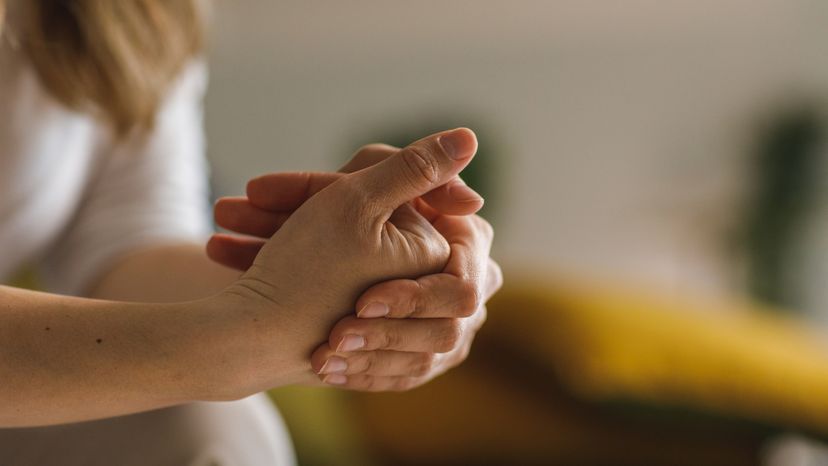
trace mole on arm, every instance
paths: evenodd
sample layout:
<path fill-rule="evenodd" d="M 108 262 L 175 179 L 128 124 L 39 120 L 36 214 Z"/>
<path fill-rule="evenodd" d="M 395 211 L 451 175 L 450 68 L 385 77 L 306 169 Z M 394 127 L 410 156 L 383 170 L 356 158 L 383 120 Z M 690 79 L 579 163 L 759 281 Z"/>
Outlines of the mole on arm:
<path fill-rule="evenodd" d="M 101 342 L 102 344 L 102 340 L 103 339 L 100 338 L 96 339 L 96 343 L 100 344 Z"/>

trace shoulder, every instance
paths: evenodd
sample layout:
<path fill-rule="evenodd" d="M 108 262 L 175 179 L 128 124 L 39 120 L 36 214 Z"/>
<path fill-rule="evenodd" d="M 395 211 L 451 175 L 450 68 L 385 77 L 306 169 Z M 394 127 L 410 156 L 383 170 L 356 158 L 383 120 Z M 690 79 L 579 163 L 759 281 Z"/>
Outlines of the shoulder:
<path fill-rule="evenodd" d="M 199 58 L 191 61 L 184 65 L 176 78 L 170 85 L 166 94 L 165 103 L 173 102 L 181 100 L 189 101 L 202 99 L 207 88 L 208 80 L 208 75 L 206 63 L 203 59 Z"/>

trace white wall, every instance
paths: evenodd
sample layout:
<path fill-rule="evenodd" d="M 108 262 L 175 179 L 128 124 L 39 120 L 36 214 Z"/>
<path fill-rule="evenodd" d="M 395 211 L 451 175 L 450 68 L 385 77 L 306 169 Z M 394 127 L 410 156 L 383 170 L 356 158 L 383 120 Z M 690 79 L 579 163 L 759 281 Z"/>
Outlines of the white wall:
<path fill-rule="evenodd" d="M 808 0 L 587 1 L 583 0 L 457 1 L 264 1 L 239 0 L 216 5 L 207 127 L 218 195 L 240 193 L 246 179 L 263 171 L 333 169 L 354 148 L 346 146 L 364 128 L 392 121 L 404 122 L 444 111 L 456 114 L 465 110 L 496 128 L 505 149 L 498 162 L 502 167 L 496 256 L 508 264 L 532 264 L 607 277 L 653 281 L 672 287 L 718 290 L 729 287 L 729 272 L 720 267 L 721 231 L 730 224 L 743 176 L 744 150 L 757 114 L 796 93 L 826 94 L 828 87 L 828 27 L 828 1 Z"/>

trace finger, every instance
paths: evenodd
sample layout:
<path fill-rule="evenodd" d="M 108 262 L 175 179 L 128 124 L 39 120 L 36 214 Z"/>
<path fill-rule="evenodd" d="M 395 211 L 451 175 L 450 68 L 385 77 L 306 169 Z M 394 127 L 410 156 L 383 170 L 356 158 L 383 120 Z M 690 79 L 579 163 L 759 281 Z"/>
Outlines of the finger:
<path fill-rule="evenodd" d="M 420 214 L 427 220 L 433 225 L 442 214 L 427 203 L 421 198 L 414 199 L 411 203 Z"/>
<path fill-rule="evenodd" d="M 425 352 L 444 353 L 454 350 L 462 340 L 466 329 L 460 319 L 437 318 L 433 319 L 360 319 L 350 316 L 342 319 L 335 325 L 330 334 L 328 344 L 338 352 L 386 350 L 414 352 Z"/>
<path fill-rule="evenodd" d="M 366 290 L 357 301 L 357 317 L 364 318 L 391 317 L 389 318 L 452 318 L 467 317 L 473 314 L 478 307 L 477 296 L 474 283 L 465 281 L 456 276 L 446 273 L 423 276 L 415 280 L 401 279 L 380 283 Z"/>
<path fill-rule="evenodd" d="M 483 207 L 483 198 L 465 184 L 459 176 L 455 176 L 447 183 L 432 190 L 421 197 L 443 214 L 452 215 L 467 215 L 475 213 Z M 371 144 L 363 147 L 355 153 L 351 160 L 338 171 L 345 173 L 351 173 L 374 165 L 399 152 L 400 148 L 384 144 Z"/>
<path fill-rule="evenodd" d="M 253 205 L 247 198 L 241 197 L 220 198 L 214 206 L 214 215 L 216 223 L 223 228 L 239 233 L 264 238 L 270 238 L 286 220 L 290 216 L 290 212 L 276 212 L 259 208 Z"/>
<path fill-rule="evenodd" d="M 373 392 L 402 391 L 410 390 L 419 386 L 426 382 L 429 378 L 405 377 L 394 377 L 374 376 L 361 374 L 348 376 L 339 374 L 324 375 L 323 380 L 326 384 L 340 388 L 358 391 Z"/>
<path fill-rule="evenodd" d="M 260 176 L 249 181 L 246 192 L 251 204 L 261 209 L 280 212 L 290 212 L 298 208 L 309 198 L 344 175 L 340 173 L 293 172 L 287 173 L 273 173 Z"/>
<path fill-rule="evenodd" d="M 447 183 L 423 195 L 422 198 L 431 206 L 442 213 L 448 215 L 469 215 L 477 212 L 484 206 L 484 199 L 475 191 L 466 185 L 459 176 L 456 176 Z"/>
<path fill-rule="evenodd" d="M 426 137 L 410 145 L 379 163 L 349 175 L 347 181 L 347 185 L 362 192 L 377 205 L 379 214 L 386 217 L 399 206 L 418 197 L 447 182 L 469 164 L 477 148 L 477 141 L 473 132 L 465 127 Z"/>
<path fill-rule="evenodd" d="M 451 254 L 444 271 L 465 281 L 473 282 L 481 298 L 484 296 L 484 287 L 489 264 L 489 255 L 493 238 L 493 229 L 485 220 L 478 216 L 459 217 L 453 216 L 440 216 L 433 224 L 436 230 L 449 242 L 451 249 Z"/>
<path fill-rule="evenodd" d="M 340 364 L 330 364 L 324 369 L 324 362 L 315 363 L 314 368 L 319 367 L 319 377 L 323 383 L 349 389 L 365 391 L 396 391 L 412 389 L 429 381 L 462 363 L 468 357 L 473 341 L 470 339 L 462 345 L 449 353 L 443 354 L 413 353 L 401 353 L 405 354 L 419 354 L 412 361 L 411 372 L 406 374 L 388 375 L 377 375 L 365 372 L 349 373 L 351 369 Z M 363 352 L 356 355 L 368 355 L 379 352 Z M 419 367 L 416 366 L 417 357 L 422 358 Z M 338 368 L 336 372 L 329 370 L 333 367 Z"/>
<path fill-rule="evenodd" d="M 354 154 L 349 162 L 339 169 L 339 172 L 346 173 L 352 173 L 374 165 L 384 160 L 390 156 L 398 152 L 401 148 L 384 144 L 375 143 L 367 145 L 361 148 Z"/>
<path fill-rule="evenodd" d="M 206 251 L 209 258 L 218 263 L 238 270 L 245 271 L 252 265 L 260 249 L 266 244 L 265 240 L 254 238 L 223 234 L 214 234 L 209 240 L 206 246 Z"/>
<path fill-rule="evenodd" d="M 498 263 L 493 260 L 490 257 L 488 261 L 487 283 L 485 289 L 485 300 L 487 301 L 503 286 L 503 276 L 502 271 Z"/>
<path fill-rule="evenodd" d="M 311 360 L 313 371 L 322 376 L 333 374 L 353 375 L 360 374 L 379 376 L 423 376 L 429 373 L 437 362 L 438 357 L 435 353 L 388 351 L 371 351 L 338 353 L 327 344 L 323 344 L 311 355 Z"/>
<path fill-rule="evenodd" d="M 438 217 L 434 226 L 450 241 L 451 251 L 449 261 L 443 273 L 428 275 L 413 280 L 401 279 L 380 283 L 366 290 L 356 301 L 357 316 L 361 318 L 391 317 L 396 318 L 437 318 L 467 317 L 473 315 L 485 300 L 491 296 L 502 281 L 499 267 L 495 270 L 496 264 L 490 264 L 489 253 L 492 238 L 489 225 L 477 217 Z M 489 270 L 495 274 L 490 285 Z"/>

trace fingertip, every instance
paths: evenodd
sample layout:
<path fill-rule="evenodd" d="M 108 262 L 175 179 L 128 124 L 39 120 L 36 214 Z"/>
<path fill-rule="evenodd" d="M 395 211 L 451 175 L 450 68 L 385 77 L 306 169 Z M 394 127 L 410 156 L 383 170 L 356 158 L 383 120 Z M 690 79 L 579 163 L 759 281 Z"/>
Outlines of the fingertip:
<path fill-rule="evenodd" d="M 270 196 L 265 187 L 277 185 L 279 174 L 273 173 L 262 175 L 253 178 L 248 181 L 245 188 L 245 192 L 248 198 L 256 205 L 262 207 L 266 205 L 269 201 Z"/>
<path fill-rule="evenodd" d="M 260 208 L 270 210 L 280 210 L 280 203 L 293 194 L 295 184 L 307 184 L 308 174 L 303 172 L 275 172 L 265 174 L 252 178 L 247 182 L 245 191 L 248 198 L 252 204 Z"/>
<path fill-rule="evenodd" d="M 453 216 L 466 216 L 475 214 L 481 210 L 484 204 L 483 200 L 467 202 L 459 202 L 448 197 L 448 195 L 443 195 L 441 196 L 430 196 L 425 199 L 428 205 L 439 214 Z"/>
<path fill-rule="evenodd" d="M 245 186 L 245 192 L 249 198 L 251 193 L 258 194 L 259 186 L 263 179 L 273 177 L 273 174 L 266 174 L 264 175 L 260 175 L 253 178 L 249 179 Z"/>
<path fill-rule="evenodd" d="M 458 177 L 448 183 L 447 188 L 449 194 L 452 200 L 462 203 L 478 203 L 483 204 L 484 200 L 477 192 L 468 186 Z"/>
<path fill-rule="evenodd" d="M 208 239 L 205 245 L 205 251 L 208 257 L 212 260 L 217 261 L 215 256 L 217 247 L 216 243 L 215 234 Z"/>
<path fill-rule="evenodd" d="M 448 156 L 457 161 L 468 159 L 475 155 L 478 147 L 478 143 L 476 135 L 471 129 L 464 127 L 460 127 L 441 134 L 438 138 L 438 142 Z"/>
<path fill-rule="evenodd" d="M 348 382 L 348 377 L 344 375 L 338 374 L 330 374 L 322 376 L 322 381 L 327 384 L 339 386 L 344 385 Z"/>
<path fill-rule="evenodd" d="M 227 241 L 217 235 L 213 235 L 207 242 L 205 246 L 205 252 L 209 259 L 223 266 L 228 267 L 242 271 L 247 269 L 240 263 L 228 254 L 227 247 Z"/>
<path fill-rule="evenodd" d="M 205 246 L 205 249 L 208 255 L 211 259 L 216 260 L 223 258 L 226 254 L 228 246 L 233 242 L 233 236 L 231 235 L 220 233 L 214 233 L 208 240 Z"/>
<path fill-rule="evenodd" d="M 330 348 L 328 344 L 323 343 L 313 352 L 310 359 L 312 371 L 317 374 L 321 374 L 327 360 L 334 352 Z"/>
<path fill-rule="evenodd" d="M 332 349 L 338 348 L 342 343 L 346 335 L 351 334 L 358 333 L 361 325 L 360 321 L 354 314 L 341 319 L 334 325 L 329 334 L 327 345 Z"/>
<path fill-rule="evenodd" d="M 375 318 L 379 318 L 387 316 L 390 312 L 390 308 L 387 304 L 382 302 L 372 301 L 367 304 L 357 311 L 357 317 L 365 319 Z"/>
<path fill-rule="evenodd" d="M 234 197 L 236 198 L 225 197 L 217 200 L 213 206 L 213 214 L 217 225 L 223 228 L 232 229 L 234 217 L 237 212 L 239 204 L 246 202 L 245 198 Z"/>
<path fill-rule="evenodd" d="M 258 253 L 265 243 L 264 240 L 220 233 L 216 233 L 210 237 L 205 246 L 206 253 L 211 260 L 228 267 L 242 271 L 247 270 L 253 263 Z"/>

